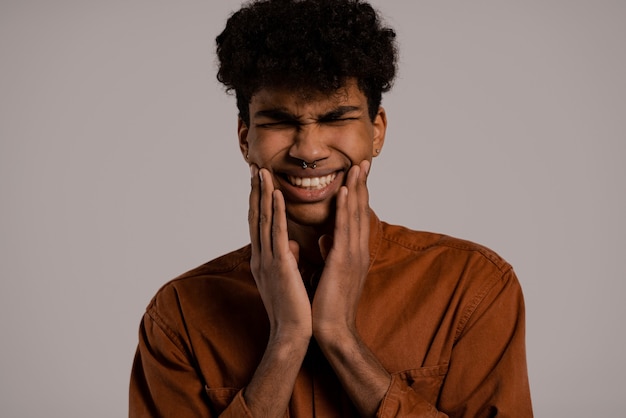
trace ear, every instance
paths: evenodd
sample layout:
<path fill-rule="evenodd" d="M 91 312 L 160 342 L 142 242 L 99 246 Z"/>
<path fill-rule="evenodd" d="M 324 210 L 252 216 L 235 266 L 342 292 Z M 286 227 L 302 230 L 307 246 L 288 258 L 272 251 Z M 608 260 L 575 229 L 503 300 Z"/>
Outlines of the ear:
<path fill-rule="evenodd" d="M 245 160 L 248 161 L 249 144 L 247 138 L 249 129 L 246 123 L 239 117 L 238 120 L 238 125 L 237 127 L 239 143 L 240 150 Z"/>
<path fill-rule="evenodd" d="M 377 114 L 373 122 L 373 130 L 372 155 L 375 157 L 379 155 L 382 150 L 384 144 L 385 138 L 386 133 L 387 121 L 386 113 L 383 107 L 379 107 Z"/>

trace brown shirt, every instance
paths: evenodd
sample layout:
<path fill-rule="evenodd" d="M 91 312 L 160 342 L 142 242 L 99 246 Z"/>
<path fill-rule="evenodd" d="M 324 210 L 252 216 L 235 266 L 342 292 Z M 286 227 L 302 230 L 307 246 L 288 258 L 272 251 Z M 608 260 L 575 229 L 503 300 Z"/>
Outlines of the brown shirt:
<path fill-rule="evenodd" d="M 413 231 L 381 222 L 372 214 L 370 241 L 371 266 L 359 306 L 357 328 L 363 340 L 392 376 L 392 382 L 379 408 L 377 417 L 532 417 L 525 353 L 523 293 L 511 266 L 490 250 L 476 244 L 442 235 Z M 241 391 L 250 380 L 265 350 L 269 328 L 265 311 L 250 271 L 250 250 L 248 246 L 203 265 L 166 284 L 152 300 L 142 321 L 130 388 L 130 417 L 251 417 Z M 334 373 L 313 340 L 298 376 L 286 417 L 349 417 L 358 415 Z"/>

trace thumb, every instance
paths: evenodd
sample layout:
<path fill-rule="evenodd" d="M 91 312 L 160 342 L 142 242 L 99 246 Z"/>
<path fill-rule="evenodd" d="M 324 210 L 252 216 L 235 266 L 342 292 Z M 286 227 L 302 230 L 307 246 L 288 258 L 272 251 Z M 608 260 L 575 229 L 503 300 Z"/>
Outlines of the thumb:
<path fill-rule="evenodd" d="M 289 240 L 288 245 L 289 243 L 289 249 L 293 255 L 296 261 L 296 263 L 299 263 L 299 245 L 296 241 L 292 240 Z"/>
<path fill-rule="evenodd" d="M 324 261 L 325 261 L 332 248 L 333 242 L 334 241 L 332 236 L 327 234 L 325 234 L 320 237 L 318 241 L 318 245 L 320 249 L 321 255 Z"/>

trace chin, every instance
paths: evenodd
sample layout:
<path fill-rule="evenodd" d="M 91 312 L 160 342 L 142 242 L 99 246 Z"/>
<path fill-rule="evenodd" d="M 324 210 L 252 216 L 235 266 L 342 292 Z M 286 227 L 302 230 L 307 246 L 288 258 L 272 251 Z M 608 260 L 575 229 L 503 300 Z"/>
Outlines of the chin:
<path fill-rule="evenodd" d="M 287 215 L 289 220 L 300 225 L 313 227 L 326 226 L 334 219 L 334 211 L 327 204 L 308 204 L 304 205 L 297 205 L 294 207 L 287 207 Z"/>

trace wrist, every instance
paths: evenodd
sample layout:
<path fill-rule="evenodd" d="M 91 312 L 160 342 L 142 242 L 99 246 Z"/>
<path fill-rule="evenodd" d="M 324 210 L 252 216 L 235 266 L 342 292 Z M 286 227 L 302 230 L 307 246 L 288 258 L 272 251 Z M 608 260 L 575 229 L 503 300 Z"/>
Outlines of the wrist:
<path fill-rule="evenodd" d="M 270 335 L 268 341 L 268 349 L 271 349 L 290 354 L 301 351 L 306 352 L 312 335 L 311 329 L 301 328 L 275 327 L 270 331 Z"/>
<path fill-rule="evenodd" d="M 320 346 L 335 350 L 347 347 L 354 344 L 358 344 L 360 341 L 360 337 L 355 327 L 352 327 L 346 324 L 326 324 L 326 325 L 313 326 L 313 335 Z"/>

